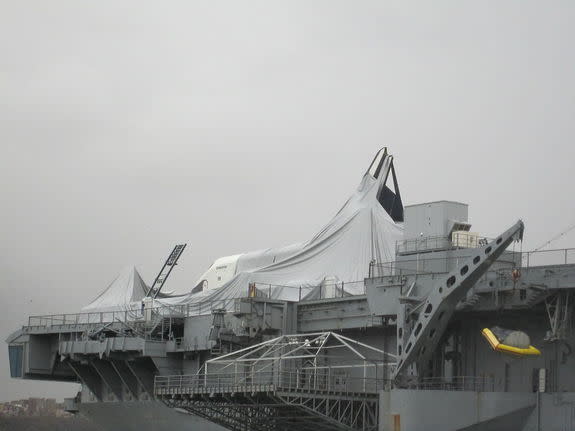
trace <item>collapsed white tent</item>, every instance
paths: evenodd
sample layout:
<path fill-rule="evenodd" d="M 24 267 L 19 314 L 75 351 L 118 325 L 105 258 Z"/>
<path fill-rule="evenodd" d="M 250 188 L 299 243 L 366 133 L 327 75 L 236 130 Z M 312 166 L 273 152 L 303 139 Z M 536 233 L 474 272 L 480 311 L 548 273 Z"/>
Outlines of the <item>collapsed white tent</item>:
<path fill-rule="evenodd" d="M 369 275 L 370 262 L 386 262 L 395 259 L 395 242 L 402 237 L 403 208 L 393 165 L 393 157 L 387 154 L 386 149 L 381 149 L 378 153 L 362 179 L 358 188 L 333 218 L 309 241 L 291 246 L 248 253 L 236 257 L 235 271 L 231 279 L 222 286 L 184 295 L 157 299 L 155 303 L 167 306 L 224 303 L 231 305 L 230 299 L 248 296 L 249 285 L 255 283 L 258 288 L 265 288 L 265 293 L 274 299 L 296 301 L 301 298 L 312 297 L 319 286 L 327 279 L 336 284 L 344 286 L 341 294 L 357 294 L 363 292 L 363 279 Z M 144 295 L 133 295 L 128 292 L 120 293 L 120 282 L 109 286 L 110 293 L 105 292 L 85 309 L 96 310 L 102 307 L 111 307 L 115 297 L 120 307 L 124 307 L 131 301 L 131 309 L 137 309 Z M 133 286 L 128 282 L 124 284 L 126 291 L 135 291 Z"/>
<path fill-rule="evenodd" d="M 81 309 L 84 312 L 110 312 L 123 311 L 134 308 L 134 304 L 139 304 L 146 295 L 148 288 L 138 272 L 135 266 L 126 266 L 120 273 L 108 286 L 108 287 L 89 304 Z"/>
<path fill-rule="evenodd" d="M 393 166 L 393 158 L 382 148 L 365 174 L 358 188 L 333 218 L 309 241 L 284 248 L 248 253 L 239 257 L 236 268 L 236 275 L 222 287 L 175 298 L 160 299 L 160 303 L 174 305 L 217 301 L 247 296 L 249 284 L 254 283 L 274 299 L 297 300 L 312 294 L 313 290 L 328 278 L 336 283 L 344 282 L 344 290 L 350 294 L 362 293 L 364 278 L 368 276 L 370 261 L 383 262 L 392 261 L 395 256 L 395 244 L 402 236 L 403 209 Z"/>

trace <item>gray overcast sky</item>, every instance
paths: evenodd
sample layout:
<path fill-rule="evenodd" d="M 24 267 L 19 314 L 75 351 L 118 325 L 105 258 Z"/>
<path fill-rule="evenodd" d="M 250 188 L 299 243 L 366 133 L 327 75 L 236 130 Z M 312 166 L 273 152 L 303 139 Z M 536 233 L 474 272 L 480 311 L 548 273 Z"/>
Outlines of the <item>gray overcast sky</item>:
<path fill-rule="evenodd" d="M 185 291 L 216 257 L 307 239 L 336 212 L 357 184 L 378 147 L 387 146 L 394 155 L 405 204 L 448 198 L 469 203 L 473 230 L 492 236 L 522 217 L 527 226 L 526 248 L 537 246 L 575 221 L 575 205 L 571 190 L 574 178 L 575 98 L 575 5 L 572 1 L 442 2 L 260 1 L 256 2 L 32 1 L 1 1 L 0 5 L 0 333 L 3 339 L 30 315 L 77 311 L 108 284 L 125 264 L 135 263 L 149 283 L 174 243 L 185 240 L 191 244 L 167 288 Z M 31 396 L 73 396 L 76 386 L 8 379 L 7 348 L 0 350 L 0 400 Z M 552 246 L 574 245 L 573 234 Z"/>

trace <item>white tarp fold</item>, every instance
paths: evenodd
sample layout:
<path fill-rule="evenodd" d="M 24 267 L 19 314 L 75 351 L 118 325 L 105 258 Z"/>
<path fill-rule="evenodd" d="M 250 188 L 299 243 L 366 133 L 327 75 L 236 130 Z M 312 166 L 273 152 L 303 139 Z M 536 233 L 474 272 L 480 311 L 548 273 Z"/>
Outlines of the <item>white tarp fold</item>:
<path fill-rule="evenodd" d="M 381 160 L 378 175 L 374 176 L 371 169 L 365 174 L 358 188 L 333 218 L 309 241 L 277 249 L 271 249 L 243 254 L 238 259 L 234 277 L 222 287 L 184 295 L 159 299 L 156 303 L 173 306 L 221 301 L 247 296 L 249 283 L 253 283 L 273 298 L 294 301 L 309 294 L 313 296 L 318 293 L 312 293 L 326 278 L 340 284 L 344 282 L 345 294 L 363 294 L 363 279 L 368 276 L 371 261 L 383 262 L 392 261 L 395 256 L 395 244 L 402 236 L 403 231 L 402 224 L 394 222 L 378 200 L 378 194 L 389 173 L 392 160 L 389 156 Z M 113 307 L 114 301 L 118 307 L 139 308 L 145 285 L 134 268 L 133 273 L 120 275 L 106 291 L 84 309 L 93 310 L 103 307 Z"/>
<path fill-rule="evenodd" d="M 132 308 L 132 304 L 137 303 L 139 304 L 146 294 L 148 287 L 139 274 L 135 266 L 129 266 L 124 268 L 116 278 L 110 283 L 106 289 L 89 304 L 81 309 L 84 312 L 101 312 L 124 311 L 128 308 Z"/>

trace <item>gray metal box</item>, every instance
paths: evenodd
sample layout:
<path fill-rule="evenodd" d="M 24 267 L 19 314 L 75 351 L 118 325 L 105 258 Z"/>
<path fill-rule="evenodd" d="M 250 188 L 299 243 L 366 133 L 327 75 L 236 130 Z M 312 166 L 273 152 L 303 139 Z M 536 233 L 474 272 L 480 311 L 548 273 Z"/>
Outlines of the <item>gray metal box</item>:
<path fill-rule="evenodd" d="M 425 203 L 405 206 L 404 239 L 413 239 L 421 237 L 445 237 L 449 235 L 454 222 L 467 223 L 468 219 L 468 204 L 451 201 L 437 201 Z"/>

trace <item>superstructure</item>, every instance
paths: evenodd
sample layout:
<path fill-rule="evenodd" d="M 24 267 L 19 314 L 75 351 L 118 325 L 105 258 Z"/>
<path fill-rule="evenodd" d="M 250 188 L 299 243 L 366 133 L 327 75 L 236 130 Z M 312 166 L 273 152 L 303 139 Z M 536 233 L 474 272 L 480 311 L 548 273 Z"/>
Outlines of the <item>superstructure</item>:
<path fill-rule="evenodd" d="M 258 430 L 383 430 L 387 431 L 452 430 L 575 430 L 575 382 L 572 327 L 575 278 L 575 250 L 523 252 L 524 222 L 502 221 L 500 234 L 488 239 L 470 229 L 467 204 L 447 200 L 403 206 L 393 157 L 384 148 L 377 153 L 356 190 L 331 221 L 307 242 L 217 259 L 186 295 L 173 296 L 161 290 L 186 246 L 177 246 L 149 287 L 132 267 L 123 273 L 79 314 L 34 316 L 8 339 L 12 378 L 81 382 L 83 390 L 77 398 L 68 400 L 70 410 L 84 412 L 113 429 L 207 429 Z"/>

